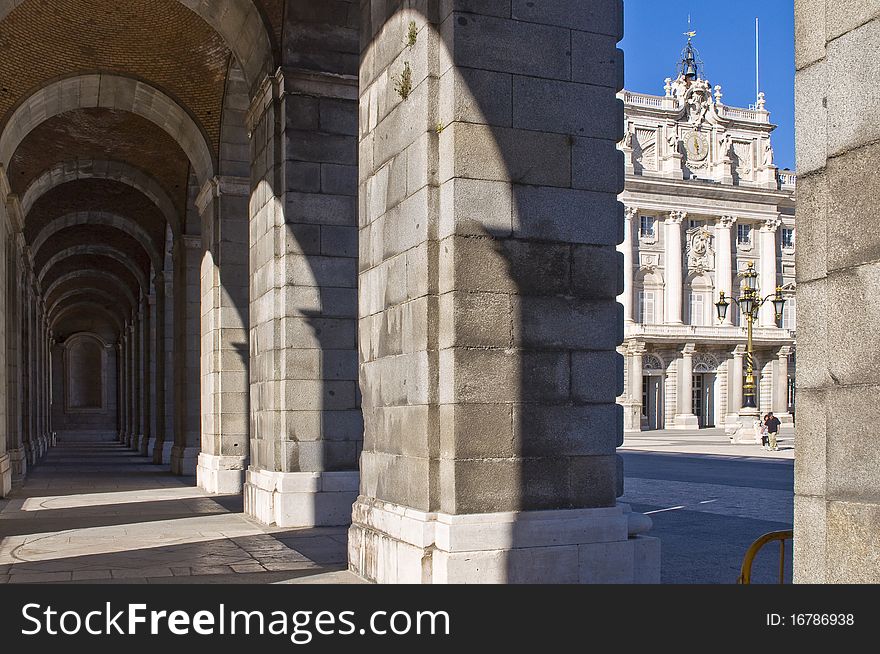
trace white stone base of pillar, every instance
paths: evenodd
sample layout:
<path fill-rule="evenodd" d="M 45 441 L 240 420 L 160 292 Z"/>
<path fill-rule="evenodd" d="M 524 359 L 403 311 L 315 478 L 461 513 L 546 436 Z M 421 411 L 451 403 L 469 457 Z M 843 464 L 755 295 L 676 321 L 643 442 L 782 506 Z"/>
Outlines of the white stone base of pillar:
<path fill-rule="evenodd" d="M 464 515 L 424 512 L 399 505 L 360 496 L 354 506 L 352 526 L 349 531 L 349 568 L 367 580 L 384 583 L 660 583 L 660 540 L 639 535 L 651 528 L 651 520 L 645 515 L 632 513 L 629 506 L 622 504 L 608 508 L 510 512 Z"/>
<path fill-rule="evenodd" d="M 12 489 L 12 471 L 11 458 L 8 453 L 0 454 L 0 497 L 6 497 Z"/>
<path fill-rule="evenodd" d="M 357 498 L 359 490 L 359 471 L 318 472 L 277 472 L 248 468 L 244 490 L 244 512 L 264 523 L 287 527 L 342 526 L 351 524 L 353 503 Z"/>
<path fill-rule="evenodd" d="M 641 431 L 641 420 L 642 416 L 641 407 L 641 403 L 625 401 L 623 403 L 624 425 L 624 431 L 631 432 L 637 432 Z"/>
<path fill-rule="evenodd" d="M 26 476 L 28 463 L 25 449 L 23 448 L 9 450 L 8 452 L 12 474 L 12 483 L 15 485 L 22 482 Z"/>
<path fill-rule="evenodd" d="M 195 447 L 185 447 L 176 445 L 172 447 L 170 456 L 171 472 L 176 475 L 195 475 L 196 471 L 199 453 L 199 448 Z"/>
<path fill-rule="evenodd" d="M 152 455 L 154 464 L 162 464 L 166 465 L 170 464 L 171 453 L 174 446 L 172 439 L 167 439 L 161 443 L 154 443 Z"/>
<path fill-rule="evenodd" d="M 793 417 L 790 413 L 786 412 L 780 413 L 775 413 L 774 411 L 774 416 L 779 420 L 781 424 L 792 424 L 794 421 Z"/>
<path fill-rule="evenodd" d="M 198 463 L 196 471 L 197 485 L 208 492 L 216 494 L 242 494 L 244 482 L 246 457 L 240 456 L 222 456 L 200 453 L 198 457 Z"/>
<path fill-rule="evenodd" d="M 697 416 L 693 414 L 676 414 L 671 429 L 680 429 L 682 430 L 699 429 L 699 420 Z"/>

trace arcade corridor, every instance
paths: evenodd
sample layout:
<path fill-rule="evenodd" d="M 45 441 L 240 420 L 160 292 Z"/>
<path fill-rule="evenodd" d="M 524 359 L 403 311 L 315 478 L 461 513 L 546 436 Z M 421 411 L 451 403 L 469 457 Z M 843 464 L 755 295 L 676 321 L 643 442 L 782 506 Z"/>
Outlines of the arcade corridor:
<path fill-rule="evenodd" d="M 263 526 L 243 515 L 241 495 L 213 496 L 195 487 L 192 478 L 173 476 L 118 443 L 59 443 L 21 487 L 6 500 L 0 500 L 0 582 L 27 583 L 85 581 L 132 583 L 354 583 L 358 579 L 346 570 L 346 528 L 320 528 L 292 531 Z"/>

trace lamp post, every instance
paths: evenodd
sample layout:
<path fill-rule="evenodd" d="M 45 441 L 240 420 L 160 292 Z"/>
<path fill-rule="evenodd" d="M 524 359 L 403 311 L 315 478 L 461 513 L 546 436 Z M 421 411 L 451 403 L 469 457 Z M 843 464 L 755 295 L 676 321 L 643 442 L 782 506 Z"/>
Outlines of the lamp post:
<path fill-rule="evenodd" d="M 740 298 L 731 300 L 738 304 L 747 324 L 746 369 L 746 376 L 743 388 L 743 409 L 751 409 L 752 411 L 742 412 L 748 414 L 755 414 L 757 409 L 755 380 L 753 364 L 753 323 L 757 320 L 760 307 L 769 300 L 773 303 L 776 320 L 780 321 L 785 301 L 782 295 L 782 288 L 777 285 L 775 293 L 762 298 L 757 287 L 757 280 L 758 274 L 754 269 L 754 263 L 749 261 L 747 269 L 743 276 L 743 283 L 741 289 Z M 719 321 L 724 321 L 730 302 L 721 291 L 720 298 L 715 304 Z"/>

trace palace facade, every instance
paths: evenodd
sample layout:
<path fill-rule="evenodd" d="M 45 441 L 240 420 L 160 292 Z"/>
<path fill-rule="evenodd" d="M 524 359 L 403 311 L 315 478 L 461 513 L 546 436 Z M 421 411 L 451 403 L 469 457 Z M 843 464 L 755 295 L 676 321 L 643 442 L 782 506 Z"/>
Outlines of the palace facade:
<path fill-rule="evenodd" d="M 624 393 L 617 400 L 624 408 L 625 431 L 718 427 L 735 422 L 743 401 L 743 381 L 747 335 L 746 324 L 733 301 L 723 322 L 717 318 L 715 306 L 721 291 L 728 297 L 738 298 L 742 273 L 753 263 L 763 298 L 781 286 L 787 301 L 781 320 L 776 320 L 771 302 L 762 307 L 753 335 L 758 410 L 772 411 L 784 422 L 793 420 L 795 319 L 795 173 L 774 166 L 771 134 L 775 128 L 761 92 L 753 108 L 734 108 L 723 103 L 722 88 L 702 79 L 695 51 L 688 41 L 676 79 L 667 78 L 662 96 L 622 91 L 617 95 L 625 104 L 626 132 L 619 147 L 625 160 L 625 191 L 619 196 L 625 207 L 625 238 L 619 249 L 624 259 L 624 292 L 619 299 L 623 306 L 625 339 L 619 350 L 625 357 Z"/>

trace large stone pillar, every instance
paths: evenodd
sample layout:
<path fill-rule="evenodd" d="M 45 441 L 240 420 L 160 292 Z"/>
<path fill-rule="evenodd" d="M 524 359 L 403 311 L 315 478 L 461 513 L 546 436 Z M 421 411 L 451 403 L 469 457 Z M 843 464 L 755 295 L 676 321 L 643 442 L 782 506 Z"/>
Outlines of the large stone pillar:
<path fill-rule="evenodd" d="M 151 293 L 143 296 L 141 303 L 141 316 L 140 332 L 141 354 L 140 358 L 141 378 L 141 390 L 140 399 L 142 428 L 139 440 L 134 446 L 142 455 L 146 456 L 149 449 L 149 443 L 152 433 L 152 414 L 153 380 L 151 359 L 153 355 L 151 316 L 154 310 L 154 298 Z"/>
<path fill-rule="evenodd" d="M 20 363 L 19 378 L 21 383 L 20 390 L 20 407 L 22 444 L 25 454 L 25 467 L 33 464 L 29 440 L 30 388 L 28 331 L 29 311 L 29 299 L 28 286 L 26 282 L 26 263 L 22 259 L 22 268 L 19 281 L 20 317 L 19 325 L 20 339 Z"/>
<path fill-rule="evenodd" d="M 150 343 L 152 352 L 151 363 L 153 409 L 152 416 L 151 439 L 143 453 L 147 456 L 153 457 L 155 463 L 155 451 L 160 451 L 165 440 L 166 412 L 166 376 L 165 372 L 166 358 L 166 340 L 165 327 L 166 299 L 165 279 L 163 273 L 154 273 L 153 282 L 153 295 L 151 325 L 152 331 Z"/>
<path fill-rule="evenodd" d="M 140 297 L 130 330 L 130 334 L 132 346 L 131 359 L 131 395 L 132 415 L 130 439 L 127 443 L 133 450 L 138 448 L 143 427 L 142 422 L 142 382 L 143 378 L 142 365 L 142 349 L 141 332 L 142 314 Z"/>
<path fill-rule="evenodd" d="M 263 522 L 283 526 L 343 525 L 349 523 L 358 485 L 358 461 L 363 427 L 357 385 L 356 319 L 357 311 L 357 81 L 354 75 L 287 70 L 266 82 L 249 111 L 253 167 L 250 215 L 250 244 L 251 460 L 246 476 L 245 511 Z M 399 277 L 389 281 L 388 294 L 402 294 L 403 268 Z"/>
<path fill-rule="evenodd" d="M 125 437 L 124 435 L 127 428 L 126 407 L 126 371 L 125 364 L 126 348 L 125 344 L 124 327 L 116 344 L 117 356 L 117 440 L 124 443 Z"/>
<path fill-rule="evenodd" d="M 693 412 L 693 354 L 695 350 L 695 344 L 689 343 L 682 348 L 681 356 L 678 362 L 677 408 L 673 428 L 678 429 L 699 429 L 699 420 Z"/>
<path fill-rule="evenodd" d="M 736 221 L 736 217 L 727 215 L 719 217 L 715 227 L 716 246 L 715 267 L 715 295 L 712 299 L 712 303 L 716 302 L 721 292 L 723 292 L 728 301 L 732 303 L 733 291 L 733 280 L 732 245 L 731 230 Z M 726 326 L 732 326 L 733 311 L 730 307 L 721 323 Z M 713 310 L 713 324 L 717 318 Z"/>
<path fill-rule="evenodd" d="M 202 248 L 200 236 L 179 235 L 173 245 L 174 288 L 174 445 L 171 451 L 170 461 L 172 473 L 179 475 L 195 475 L 200 443 L 200 380 L 199 376 L 200 338 L 200 286 L 199 271 Z"/>
<path fill-rule="evenodd" d="M 622 138 L 622 106 L 614 97 L 622 82 L 621 55 L 614 46 L 621 35 L 622 2 L 567 3 L 565 13 L 548 12 L 541 3 L 517 3 L 509 12 L 487 4 L 433 3 L 430 15 L 397 10 L 398 5 L 375 0 L 362 11 L 361 120 L 360 310 L 359 331 L 365 432 L 360 492 L 349 533 L 349 566 L 365 578 L 381 582 L 625 582 L 659 580 L 658 541 L 635 536 L 651 522 L 615 502 L 624 481 L 616 448 L 622 441 L 621 412 L 614 399 L 622 392 L 622 313 L 616 299 L 622 290 L 618 245 L 623 239 L 623 208 L 615 199 L 623 187 L 623 162 L 614 145 Z"/>
<path fill-rule="evenodd" d="M 8 451 L 10 439 L 9 434 L 7 393 L 10 387 L 7 382 L 8 368 L 8 357 L 10 352 L 9 341 L 9 310 L 10 295 L 7 280 L 9 272 L 8 258 L 10 250 L 8 244 L 12 236 L 8 230 L 5 206 L 0 206 L 0 497 L 4 497 L 12 490 L 12 471 L 11 458 Z"/>
<path fill-rule="evenodd" d="M 242 493 L 249 442 L 249 411 L 248 284 L 248 205 L 250 179 L 222 176 L 208 181 L 195 201 L 201 217 L 204 252 L 201 267 L 201 408 L 201 450 L 198 457 L 197 476 L 199 486 L 212 493 Z"/>
<path fill-rule="evenodd" d="M 682 324 L 682 297 L 683 289 L 682 266 L 682 244 L 681 235 L 682 223 L 688 214 L 682 211 L 672 211 L 667 215 L 664 225 L 664 259 L 665 293 L 664 301 L 665 309 L 665 322 L 673 324 Z"/>
<path fill-rule="evenodd" d="M 11 235 L 8 253 L 6 333 L 7 353 L 7 435 L 7 450 L 9 454 L 13 486 L 21 483 L 27 474 L 27 459 L 23 438 L 22 411 L 22 312 L 21 257 L 18 241 L 20 237 L 19 233 Z"/>
<path fill-rule="evenodd" d="M 623 292 L 618 298 L 623 307 L 624 326 L 633 323 L 634 274 L 633 261 L 633 251 L 634 241 L 637 237 L 639 227 L 636 223 L 638 216 L 638 210 L 634 207 L 626 207 L 624 214 L 624 240 L 618 249 L 623 253 Z"/>
<path fill-rule="evenodd" d="M 777 286 L 777 256 L 776 233 L 781 222 L 777 217 L 765 221 L 760 230 L 760 257 L 759 290 L 762 298 L 774 293 Z M 777 325 L 772 302 L 767 302 L 760 308 L 758 324 L 763 327 L 773 327 Z"/>
<path fill-rule="evenodd" d="M 163 338 L 160 349 L 164 363 L 161 399 L 159 401 L 163 408 L 164 423 L 160 432 L 157 436 L 156 446 L 153 451 L 153 463 L 158 464 L 169 464 L 171 453 L 175 440 L 174 434 L 175 412 L 175 377 L 174 282 L 173 261 L 170 246 L 166 255 L 166 263 L 163 286 L 163 326 L 162 330 Z"/>

